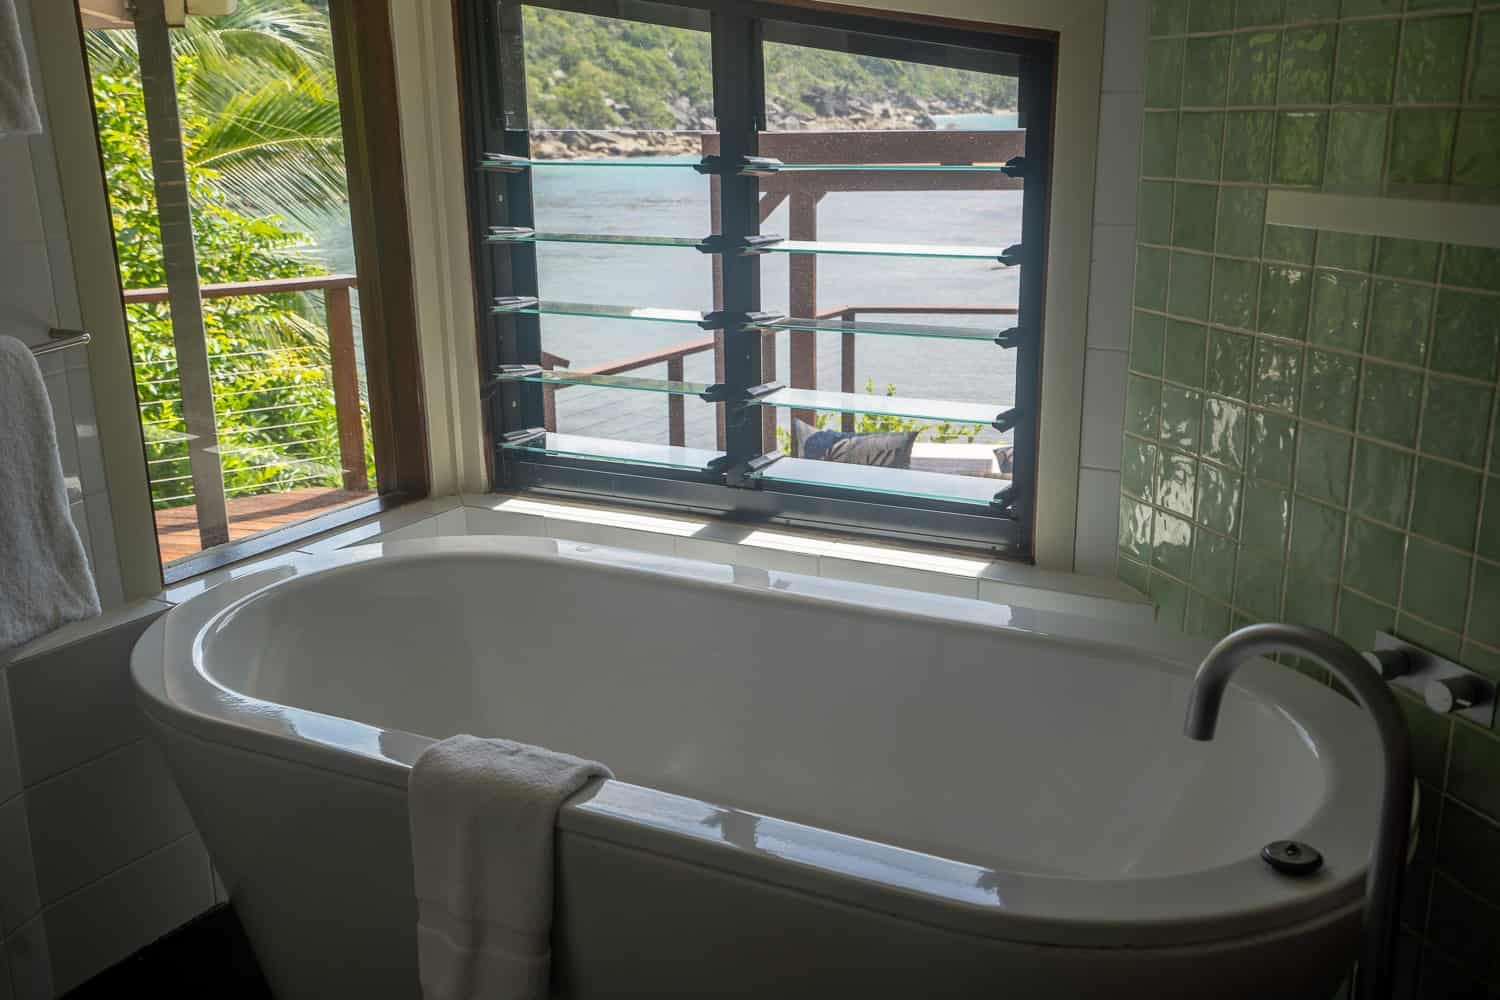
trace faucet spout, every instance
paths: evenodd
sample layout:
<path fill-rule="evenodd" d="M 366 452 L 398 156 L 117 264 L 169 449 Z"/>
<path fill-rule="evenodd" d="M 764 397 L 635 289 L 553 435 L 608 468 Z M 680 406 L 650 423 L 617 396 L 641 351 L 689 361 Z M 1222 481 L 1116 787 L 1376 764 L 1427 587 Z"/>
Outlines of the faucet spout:
<path fill-rule="evenodd" d="M 1225 689 L 1234 671 L 1246 660 L 1275 653 L 1290 653 L 1318 661 L 1352 691 L 1360 705 L 1372 716 L 1381 744 L 1384 771 L 1378 829 L 1366 878 L 1364 910 L 1364 940 L 1357 983 L 1360 1000 L 1382 1000 L 1390 996 L 1400 894 L 1411 817 L 1412 775 L 1410 743 L 1403 715 L 1386 683 L 1352 647 L 1328 634 L 1305 627 L 1282 624 L 1258 624 L 1239 629 L 1216 644 L 1198 668 L 1189 696 L 1184 731 L 1188 738 L 1204 742 L 1213 738 Z"/>

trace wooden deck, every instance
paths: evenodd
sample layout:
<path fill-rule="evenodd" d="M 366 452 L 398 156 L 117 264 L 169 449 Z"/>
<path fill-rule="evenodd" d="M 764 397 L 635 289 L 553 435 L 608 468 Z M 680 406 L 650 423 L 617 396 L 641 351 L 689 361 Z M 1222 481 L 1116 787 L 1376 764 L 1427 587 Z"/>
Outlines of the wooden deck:
<path fill-rule="evenodd" d="M 228 521 L 231 540 L 236 540 L 299 521 L 334 508 L 375 496 L 373 491 L 350 491 L 334 488 L 302 488 L 280 492 L 227 499 Z M 155 518 L 161 558 L 164 564 L 192 555 L 200 551 L 196 506 L 183 506 L 155 511 Z"/>

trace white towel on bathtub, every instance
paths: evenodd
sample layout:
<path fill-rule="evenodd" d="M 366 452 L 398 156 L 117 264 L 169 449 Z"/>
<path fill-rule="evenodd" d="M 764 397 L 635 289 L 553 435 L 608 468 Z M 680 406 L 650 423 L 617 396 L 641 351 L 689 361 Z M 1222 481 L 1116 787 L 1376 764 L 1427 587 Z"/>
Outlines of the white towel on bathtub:
<path fill-rule="evenodd" d="M 602 764 L 511 741 L 460 735 L 432 745 L 418 758 L 410 773 L 408 795 L 418 917 L 418 954 L 424 1000 L 544 1000 L 548 996 L 554 872 L 554 839 L 557 813 L 565 801 L 593 778 L 612 776 Z"/>
<path fill-rule="evenodd" d="M 21 644 L 71 622 L 98 615 L 100 607 L 94 578 L 70 511 L 49 397 L 39 368 L 29 348 L 15 337 L 0 336 L 0 651 Z"/>

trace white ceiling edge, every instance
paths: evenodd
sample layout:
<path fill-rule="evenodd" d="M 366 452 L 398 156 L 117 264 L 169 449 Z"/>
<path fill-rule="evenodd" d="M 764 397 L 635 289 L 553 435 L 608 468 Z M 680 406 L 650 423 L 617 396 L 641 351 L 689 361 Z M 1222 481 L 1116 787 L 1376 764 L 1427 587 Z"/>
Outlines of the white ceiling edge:
<path fill-rule="evenodd" d="M 1265 220 L 1267 224 L 1483 247 L 1500 248 L 1500 205 L 1461 202 L 1344 195 L 1272 188 L 1268 194 Z"/>

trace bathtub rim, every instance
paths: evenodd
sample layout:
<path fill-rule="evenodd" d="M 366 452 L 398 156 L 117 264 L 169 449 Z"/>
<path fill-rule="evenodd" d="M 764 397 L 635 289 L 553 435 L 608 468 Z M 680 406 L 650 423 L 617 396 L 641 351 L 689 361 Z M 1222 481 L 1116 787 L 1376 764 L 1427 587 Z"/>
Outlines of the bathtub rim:
<path fill-rule="evenodd" d="M 1184 874 L 1127 878 L 1052 876 L 1000 871 L 611 779 L 594 783 L 569 801 L 559 818 L 560 829 L 694 861 L 725 871 L 959 931 L 1005 940 L 1066 947 L 1159 947 L 1238 939 L 1359 906 L 1365 867 L 1335 861 L 1358 855 L 1359 831 L 1331 808 L 1338 796 L 1332 793 L 1302 828 L 1287 834 L 1317 844 L 1332 863 L 1314 879 L 1295 881 L 1273 875 L 1255 856 Z M 729 583 L 706 576 L 702 568 L 724 565 L 550 539 L 486 536 L 383 543 L 303 558 L 228 582 L 169 611 L 146 631 L 131 658 L 139 702 L 153 722 L 197 737 L 351 778 L 405 788 L 410 764 L 433 739 L 265 701 L 231 691 L 200 672 L 203 631 L 228 611 L 292 579 L 372 561 L 460 554 L 579 560 L 624 573 L 656 572 L 729 588 L 761 587 L 778 599 L 817 600 L 931 621 L 935 615 L 912 607 L 913 592 L 761 570 Z M 1051 632 L 981 621 L 977 624 L 1096 647 L 1101 644 L 1189 671 L 1210 644 L 1168 634 L 1150 635 L 1150 648 L 1141 650 L 1142 630 L 1041 612 Z M 1243 670 L 1235 686 L 1272 701 L 1324 699 L 1323 710 L 1340 705 L 1350 720 L 1364 717 L 1353 705 L 1283 667 L 1260 663 Z M 1349 794 L 1378 787 L 1378 774 L 1358 775 L 1359 754 L 1374 747 L 1373 726 L 1366 732 L 1313 727 L 1334 752 L 1329 787 Z M 972 621 L 990 602 L 922 594 L 916 603 L 949 610 L 939 620 Z M 712 834 L 749 817 L 776 841 L 776 850 Z M 992 874 L 1006 893 L 1025 897 L 1026 909 L 998 897 L 977 899 L 972 882 L 982 873 Z M 804 586 L 797 594 L 769 590 L 769 580 L 791 578 Z M 1221 901 L 1248 892 L 1250 905 L 1226 910 Z M 1113 905 L 1100 906 L 1100 887 L 1111 889 Z M 179 655 L 167 660 L 168 636 Z M 899 596 L 902 607 L 880 606 Z"/>

